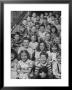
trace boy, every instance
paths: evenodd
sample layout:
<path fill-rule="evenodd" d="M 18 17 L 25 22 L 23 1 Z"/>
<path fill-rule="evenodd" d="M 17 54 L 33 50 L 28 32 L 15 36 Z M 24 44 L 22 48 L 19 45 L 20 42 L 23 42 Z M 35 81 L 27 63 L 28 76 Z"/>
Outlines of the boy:
<path fill-rule="evenodd" d="M 48 71 L 47 73 L 48 77 L 48 78 L 52 78 L 52 71 L 51 62 L 52 61 L 48 60 L 48 54 L 44 52 L 43 51 L 40 55 L 40 60 L 36 61 L 35 64 L 35 70 L 36 70 L 40 71 L 38 70 L 44 67 L 46 67 Z"/>
<path fill-rule="evenodd" d="M 34 50 L 29 47 L 29 40 L 30 39 L 26 38 L 23 40 L 23 44 L 20 48 L 19 46 L 18 53 L 18 54 L 23 50 L 27 50 L 29 53 L 31 58 L 32 56 L 32 55 L 34 51 Z"/>

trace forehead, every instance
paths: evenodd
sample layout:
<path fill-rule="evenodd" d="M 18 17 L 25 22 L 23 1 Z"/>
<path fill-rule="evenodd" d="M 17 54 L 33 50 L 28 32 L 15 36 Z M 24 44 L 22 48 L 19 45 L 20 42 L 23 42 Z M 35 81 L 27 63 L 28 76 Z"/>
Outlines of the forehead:
<path fill-rule="evenodd" d="M 16 34 L 15 33 L 15 37 L 18 37 L 20 35 Z"/>
<path fill-rule="evenodd" d="M 25 40 L 22 42 L 29 42 L 29 40 Z"/>
<path fill-rule="evenodd" d="M 35 38 L 37 36 L 31 36 L 31 38 Z"/>
<path fill-rule="evenodd" d="M 21 55 L 26 55 L 26 53 L 24 52 L 22 52 Z"/>
<path fill-rule="evenodd" d="M 44 26 L 40 26 L 40 28 L 44 28 Z"/>
<path fill-rule="evenodd" d="M 37 27 L 33 26 L 32 29 L 35 29 Z"/>
<path fill-rule="evenodd" d="M 41 57 L 46 57 L 46 55 L 42 54 Z"/>
<path fill-rule="evenodd" d="M 46 36 L 50 36 L 50 34 L 46 34 Z"/>
<path fill-rule="evenodd" d="M 52 48 L 56 48 L 58 47 L 54 45 Z"/>
<path fill-rule="evenodd" d="M 40 43 L 40 45 L 44 45 L 44 43 Z"/>

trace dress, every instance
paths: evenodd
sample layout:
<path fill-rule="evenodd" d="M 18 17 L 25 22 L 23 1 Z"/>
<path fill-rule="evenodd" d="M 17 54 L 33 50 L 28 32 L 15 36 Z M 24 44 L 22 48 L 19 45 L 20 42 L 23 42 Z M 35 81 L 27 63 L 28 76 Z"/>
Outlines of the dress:
<path fill-rule="evenodd" d="M 26 62 L 23 62 L 21 59 L 18 63 L 18 69 L 20 66 L 19 78 L 22 79 L 28 79 L 28 76 L 30 72 L 32 67 L 33 67 L 33 61 L 32 61 L 28 59 Z"/>

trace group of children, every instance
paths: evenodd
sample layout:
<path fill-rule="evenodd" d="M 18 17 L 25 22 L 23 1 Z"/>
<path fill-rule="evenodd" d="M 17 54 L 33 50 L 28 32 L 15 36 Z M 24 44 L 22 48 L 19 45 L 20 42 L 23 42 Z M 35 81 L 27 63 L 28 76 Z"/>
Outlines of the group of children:
<path fill-rule="evenodd" d="M 59 11 L 54 11 L 56 12 L 51 11 L 47 12 L 37 12 L 29 11 L 31 12 L 27 12 L 24 17 L 19 24 L 15 26 L 15 27 L 11 29 L 11 78 L 14 79 L 61 79 L 61 12 Z"/>

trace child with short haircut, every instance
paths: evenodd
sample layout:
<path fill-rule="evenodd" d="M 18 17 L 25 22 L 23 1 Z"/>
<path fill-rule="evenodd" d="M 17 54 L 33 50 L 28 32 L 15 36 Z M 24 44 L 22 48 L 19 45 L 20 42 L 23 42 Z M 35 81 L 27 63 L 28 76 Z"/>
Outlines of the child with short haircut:
<path fill-rule="evenodd" d="M 18 50 L 18 54 L 20 54 L 21 51 L 26 50 L 27 50 L 30 56 L 31 59 L 32 57 L 32 55 L 34 51 L 33 49 L 29 47 L 29 39 L 28 38 L 24 38 L 22 45 L 23 46 L 20 46 Z"/>
<path fill-rule="evenodd" d="M 52 78 L 52 71 L 51 62 L 48 58 L 48 54 L 44 52 L 43 51 L 40 55 L 40 60 L 36 61 L 35 64 L 35 69 L 39 71 L 39 69 L 43 67 L 47 67 L 48 73 L 47 71 L 48 78 Z"/>
<path fill-rule="evenodd" d="M 23 51 L 21 51 L 20 56 L 20 61 L 18 61 L 17 70 L 18 74 L 18 78 L 21 79 L 28 79 L 29 77 L 28 76 L 33 66 L 33 61 L 31 60 L 30 59 L 29 53 L 25 50 Z"/>
<path fill-rule="evenodd" d="M 11 49 L 11 79 L 16 79 L 17 77 L 17 70 L 16 72 L 17 68 L 17 64 L 18 62 L 17 58 L 17 54 L 15 50 L 13 49 Z"/>
<path fill-rule="evenodd" d="M 41 26 L 40 24 L 40 29 L 38 33 L 39 34 L 39 38 L 43 40 L 44 40 L 46 32 L 45 30 L 45 26 L 42 24 Z"/>

